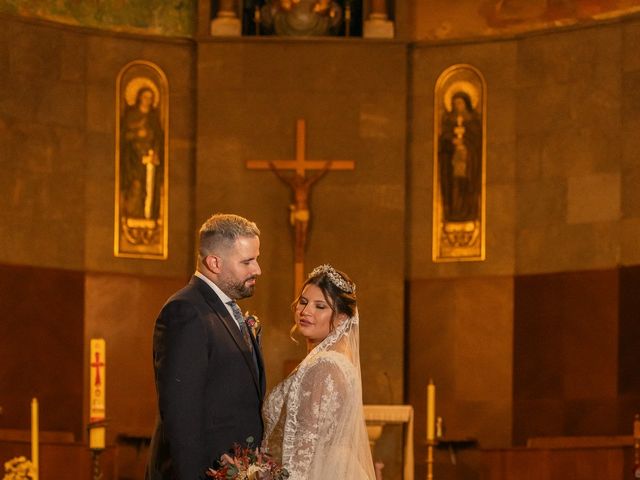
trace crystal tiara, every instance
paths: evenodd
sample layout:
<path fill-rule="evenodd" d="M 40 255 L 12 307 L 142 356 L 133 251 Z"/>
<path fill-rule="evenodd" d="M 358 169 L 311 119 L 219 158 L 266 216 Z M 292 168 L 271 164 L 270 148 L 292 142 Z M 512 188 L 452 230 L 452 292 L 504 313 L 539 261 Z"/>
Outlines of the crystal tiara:
<path fill-rule="evenodd" d="M 331 282 L 335 286 L 342 291 L 350 294 L 355 293 L 356 289 L 356 285 L 346 280 L 336 271 L 334 267 L 329 264 L 324 264 L 317 267 L 309 274 L 308 278 L 318 276 L 322 274 L 326 274 Z"/>

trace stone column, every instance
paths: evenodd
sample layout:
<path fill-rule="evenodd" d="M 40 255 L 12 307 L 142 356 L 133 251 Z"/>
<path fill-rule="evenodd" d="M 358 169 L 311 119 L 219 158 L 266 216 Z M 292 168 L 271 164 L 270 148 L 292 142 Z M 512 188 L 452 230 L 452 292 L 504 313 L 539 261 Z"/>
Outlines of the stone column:
<path fill-rule="evenodd" d="M 236 0 L 220 0 L 216 18 L 211 21 L 211 36 L 240 36 L 242 31 L 241 21 L 238 17 L 237 12 Z"/>
<path fill-rule="evenodd" d="M 367 20 L 365 20 L 364 25 L 363 36 L 366 38 L 394 38 L 394 23 L 388 19 L 386 0 L 371 0 L 370 7 L 370 13 Z"/>

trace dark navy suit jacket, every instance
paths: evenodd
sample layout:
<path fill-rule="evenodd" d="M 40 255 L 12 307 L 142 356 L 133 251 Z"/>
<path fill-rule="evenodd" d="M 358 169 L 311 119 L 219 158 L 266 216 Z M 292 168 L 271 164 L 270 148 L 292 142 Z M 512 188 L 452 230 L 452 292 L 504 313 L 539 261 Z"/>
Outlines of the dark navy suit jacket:
<path fill-rule="evenodd" d="M 150 457 L 146 475 L 147 480 L 196 480 L 205 477 L 205 470 L 237 443 L 244 445 L 248 437 L 254 437 L 254 446 L 259 446 L 263 433 L 261 410 L 266 385 L 262 355 L 256 341 L 252 338 L 257 356 L 258 372 L 251 352 L 243 339 L 237 324 L 215 292 L 200 278 L 193 276 L 188 285 L 173 295 L 163 307 L 156 321 L 153 337 L 153 356 L 155 379 L 159 410 L 157 425 L 151 441 Z"/>

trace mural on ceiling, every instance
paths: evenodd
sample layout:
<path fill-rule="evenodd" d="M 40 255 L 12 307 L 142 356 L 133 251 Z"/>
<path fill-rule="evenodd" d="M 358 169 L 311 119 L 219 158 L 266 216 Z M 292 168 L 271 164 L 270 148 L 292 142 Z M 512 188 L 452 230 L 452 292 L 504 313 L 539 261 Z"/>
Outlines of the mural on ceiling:
<path fill-rule="evenodd" d="M 102 0 L 94 1 L 72 0 L 0 0 L 0 12 L 38 18 L 72 25 L 101 28 L 111 30 L 171 36 L 190 36 L 194 35 L 195 13 L 197 0 Z"/>
<path fill-rule="evenodd" d="M 465 0 L 458 2 L 447 0 L 427 0 L 416 4 L 416 37 L 426 39 L 435 39 L 458 38 L 512 33 L 551 28 L 622 16 L 640 11 L 640 0 Z"/>

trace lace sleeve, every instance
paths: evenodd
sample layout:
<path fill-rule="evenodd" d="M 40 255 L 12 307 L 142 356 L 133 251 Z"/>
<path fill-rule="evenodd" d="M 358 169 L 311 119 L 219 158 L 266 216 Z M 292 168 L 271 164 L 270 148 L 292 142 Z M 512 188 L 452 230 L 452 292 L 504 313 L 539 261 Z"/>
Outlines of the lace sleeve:
<path fill-rule="evenodd" d="M 283 459 L 290 473 L 290 480 L 305 480 L 310 478 L 310 472 L 316 470 L 314 463 L 323 461 L 326 446 L 334 444 L 339 423 L 344 415 L 344 401 L 351 386 L 343 365 L 330 357 L 320 358 L 303 373 L 295 400 L 297 404 L 296 414 L 285 427 Z"/>

